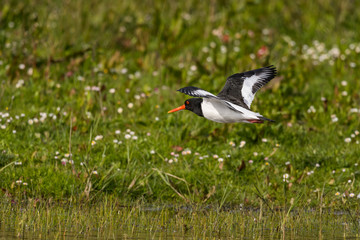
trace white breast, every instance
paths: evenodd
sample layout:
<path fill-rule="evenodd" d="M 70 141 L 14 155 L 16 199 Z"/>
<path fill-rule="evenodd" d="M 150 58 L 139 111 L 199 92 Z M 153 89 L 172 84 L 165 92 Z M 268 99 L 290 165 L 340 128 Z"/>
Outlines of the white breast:
<path fill-rule="evenodd" d="M 204 117 L 210 120 L 221 123 L 247 122 L 249 122 L 245 120 L 252 119 L 258 119 L 255 113 L 239 106 L 237 106 L 241 112 L 235 111 L 229 108 L 223 100 L 220 100 L 203 98 L 203 102 L 201 104 L 202 109 Z"/>

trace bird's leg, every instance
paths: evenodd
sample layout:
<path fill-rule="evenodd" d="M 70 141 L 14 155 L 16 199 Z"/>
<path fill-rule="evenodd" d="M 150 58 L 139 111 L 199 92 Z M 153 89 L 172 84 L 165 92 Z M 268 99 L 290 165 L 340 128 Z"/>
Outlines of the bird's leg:
<path fill-rule="evenodd" d="M 252 123 L 264 123 L 264 121 L 262 120 L 250 119 L 252 120 L 246 120 Z"/>

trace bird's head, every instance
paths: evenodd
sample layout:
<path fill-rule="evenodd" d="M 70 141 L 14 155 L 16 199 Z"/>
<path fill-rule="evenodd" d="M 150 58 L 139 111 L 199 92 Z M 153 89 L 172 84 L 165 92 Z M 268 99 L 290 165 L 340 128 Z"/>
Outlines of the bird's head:
<path fill-rule="evenodd" d="M 170 113 L 182 110 L 187 110 L 191 111 L 200 116 L 203 117 L 202 109 L 201 108 L 201 104 L 203 100 L 202 98 L 192 98 L 185 100 L 184 105 L 181 106 L 177 108 L 173 109 L 167 112 Z"/>

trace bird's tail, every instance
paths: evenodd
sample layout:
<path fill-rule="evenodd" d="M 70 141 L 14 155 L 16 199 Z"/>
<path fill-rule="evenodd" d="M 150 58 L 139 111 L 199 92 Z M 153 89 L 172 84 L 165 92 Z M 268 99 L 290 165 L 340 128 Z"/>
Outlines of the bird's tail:
<path fill-rule="evenodd" d="M 258 116 L 259 119 L 264 120 L 271 122 L 276 122 L 273 120 L 269 119 L 262 116 Z"/>

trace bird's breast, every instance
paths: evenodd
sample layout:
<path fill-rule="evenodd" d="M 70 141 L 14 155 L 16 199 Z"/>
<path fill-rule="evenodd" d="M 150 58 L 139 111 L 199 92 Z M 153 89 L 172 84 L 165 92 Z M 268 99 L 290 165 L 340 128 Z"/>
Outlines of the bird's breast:
<path fill-rule="evenodd" d="M 216 100 L 209 100 L 205 98 L 204 98 L 202 103 L 201 106 L 204 117 L 212 121 L 218 122 L 221 123 L 226 123 L 241 122 L 248 118 L 242 113 L 231 109 L 222 101 Z"/>

